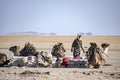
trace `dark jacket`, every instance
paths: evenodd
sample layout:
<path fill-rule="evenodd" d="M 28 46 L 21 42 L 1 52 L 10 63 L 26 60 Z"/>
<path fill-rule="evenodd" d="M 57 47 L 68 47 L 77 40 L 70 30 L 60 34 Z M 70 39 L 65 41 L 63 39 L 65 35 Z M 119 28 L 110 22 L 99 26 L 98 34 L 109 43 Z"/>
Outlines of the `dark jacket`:
<path fill-rule="evenodd" d="M 80 47 L 83 51 L 84 53 L 84 50 L 82 44 L 82 40 L 80 40 L 77 38 L 73 41 L 71 50 L 72 52 L 75 48 L 76 49 L 80 50 Z"/>

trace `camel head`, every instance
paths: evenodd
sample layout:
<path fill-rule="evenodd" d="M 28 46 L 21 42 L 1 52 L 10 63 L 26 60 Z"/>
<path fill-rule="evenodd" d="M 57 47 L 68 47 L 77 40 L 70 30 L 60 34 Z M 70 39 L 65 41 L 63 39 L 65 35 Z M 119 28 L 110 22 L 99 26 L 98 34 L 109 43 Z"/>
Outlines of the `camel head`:
<path fill-rule="evenodd" d="M 97 44 L 93 42 L 91 43 L 90 44 L 92 48 L 97 48 Z"/>
<path fill-rule="evenodd" d="M 9 51 L 11 51 L 15 54 L 13 55 L 19 55 L 20 46 L 13 46 L 9 48 Z"/>
<path fill-rule="evenodd" d="M 104 49 L 110 46 L 110 44 L 108 43 L 104 43 L 100 45 L 102 46 L 101 47 Z"/>
<path fill-rule="evenodd" d="M 102 53 L 108 57 L 108 47 L 111 45 L 108 43 L 104 43 L 102 44 L 101 45 L 101 46 L 103 49 Z"/>

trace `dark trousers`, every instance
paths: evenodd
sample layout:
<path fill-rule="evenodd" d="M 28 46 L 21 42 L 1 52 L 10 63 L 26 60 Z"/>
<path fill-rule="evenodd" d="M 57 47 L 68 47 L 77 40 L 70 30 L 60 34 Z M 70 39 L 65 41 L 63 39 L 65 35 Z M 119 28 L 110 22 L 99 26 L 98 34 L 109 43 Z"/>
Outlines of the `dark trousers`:
<path fill-rule="evenodd" d="M 74 49 L 73 56 L 75 58 L 80 56 L 80 50 L 78 49 Z"/>

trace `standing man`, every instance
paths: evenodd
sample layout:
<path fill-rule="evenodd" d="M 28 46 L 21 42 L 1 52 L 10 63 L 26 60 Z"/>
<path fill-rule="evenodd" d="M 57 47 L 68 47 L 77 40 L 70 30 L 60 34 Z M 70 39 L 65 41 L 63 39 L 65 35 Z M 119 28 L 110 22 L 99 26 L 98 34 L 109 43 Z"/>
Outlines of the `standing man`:
<path fill-rule="evenodd" d="M 75 58 L 79 58 L 81 49 L 82 49 L 83 53 L 85 53 L 85 52 L 82 45 L 82 36 L 78 34 L 76 39 L 73 41 L 71 49 L 71 52 L 73 52 L 73 57 Z"/>

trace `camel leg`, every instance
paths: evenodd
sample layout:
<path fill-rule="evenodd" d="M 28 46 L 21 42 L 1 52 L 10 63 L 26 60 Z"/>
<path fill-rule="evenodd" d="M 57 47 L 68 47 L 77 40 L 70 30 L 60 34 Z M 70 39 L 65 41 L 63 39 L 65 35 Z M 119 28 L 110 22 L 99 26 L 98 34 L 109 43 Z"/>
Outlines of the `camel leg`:
<path fill-rule="evenodd" d="M 93 68 L 94 66 L 92 64 L 88 63 L 87 68 Z"/>

